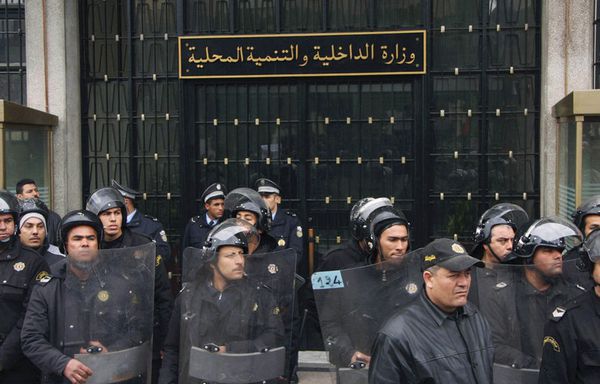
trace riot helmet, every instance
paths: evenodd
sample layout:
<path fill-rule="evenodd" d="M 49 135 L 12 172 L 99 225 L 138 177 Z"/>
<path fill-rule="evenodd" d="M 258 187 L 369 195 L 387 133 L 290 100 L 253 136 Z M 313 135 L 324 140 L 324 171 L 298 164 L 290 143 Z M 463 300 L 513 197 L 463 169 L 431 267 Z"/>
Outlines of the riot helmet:
<path fill-rule="evenodd" d="M 595 229 L 588 235 L 582 245 L 579 256 L 580 256 L 577 263 L 577 267 L 583 272 L 588 271 L 593 274 L 593 264 L 600 262 L 600 229 Z"/>
<path fill-rule="evenodd" d="M 573 222 L 581 231 L 581 232 L 585 233 L 585 217 L 589 215 L 600 215 L 600 195 L 595 195 L 590 198 L 578 207 L 572 215 Z"/>
<path fill-rule="evenodd" d="M 358 241 L 365 239 L 369 236 L 368 229 L 359 219 L 359 213 L 362 207 L 374 198 L 370 197 L 366 197 L 361 199 L 354 204 L 350 212 L 350 218 L 349 216 L 351 234 L 354 239 Z"/>
<path fill-rule="evenodd" d="M 20 212 L 20 207 L 19 202 L 15 195 L 5 190 L 0 190 L 0 214 L 9 214 L 13 216 L 15 223 L 17 223 Z"/>
<path fill-rule="evenodd" d="M 492 229 L 498 225 L 507 225 L 511 227 L 515 233 L 514 241 L 516 242 L 520 233 L 523 228 L 529 221 L 529 217 L 525 210 L 516 204 L 508 203 L 499 203 L 484 212 L 480 218 L 474 234 L 474 240 L 475 244 L 470 255 L 480 259 L 483 257 L 483 244 L 490 244 Z M 492 254 L 500 261 L 499 257 L 492 252 Z"/>
<path fill-rule="evenodd" d="M 580 246 L 582 242 L 582 235 L 578 228 L 572 223 L 560 217 L 546 217 L 538 220 L 533 223 L 519 240 L 513 253 L 517 257 L 523 259 L 527 263 L 531 263 L 534 255 L 538 247 L 543 247 L 556 249 L 562 252 L 571 250 Z"/>
<path fill-rule="evenodd" d="M 227 210 L 233 218 L 240 211 L 248 211 L 254 213 L 257 218 L 256 226 L 258 230 L 268 234 L 271 226 L 271 213 L 266 204 L 258 192 L 249 188 L 236 188 L 229 193 L 225 198 L 225 210 Z"/>
<path fill-rule="evenodd" d="M 101 188 L 94 192 L 89 198 L 86 205 L 86 210 L 87 210 L 97 215 L 111 208 L 120 208 L 122 212 L 123 220 L 122 226 L 124 226 L 127 215 L 124 199 L 120 192 L 116 189 L 112 187 L 104 187 L 106 188 Z"/>
<path fill-rule="evenodd" d="M 257 229 L 246 221 L 241 219 L 231 218 L 215 226 L 209 233 L 204 248 L 207 260 L 205 261 L 215 262 L 219 247 L 227 245 L 241 247 L 246 254 L 253 248 L 255 249 L 258 245 L 260 237 Z"/>
<path fill-rule="evenodd" d="M 58 241 L 61 252 L 65 253 L 65 244 L 70 230 L 75 227 L 85 225 L 93 228 L 96 232 L 98 239 L 98 243 L 100 244 L 103 232 L 103 227 L 101 221 L 95 213 L 87 210 L 76 210 L 68 213 L 61 219 L 58 235 Z"/>
<path fill-rule="evenodd" d="M 370 247 L 380 250 L 381 252 L 379 239 L 382 233 L 387 229 L 395 225 L 400 225 L 405 226 L 408 234 L 410 226 L 408 221 L 403 212 L 386 203 L 392 204 L 387 198 L 383 198 L 381 205 L 378 206 L 372 210 L 367 220 L 369 231 L 369 236 L 367 239 Z M 407 249 L 407 252 L 410 248 L 410 244 Z"/>

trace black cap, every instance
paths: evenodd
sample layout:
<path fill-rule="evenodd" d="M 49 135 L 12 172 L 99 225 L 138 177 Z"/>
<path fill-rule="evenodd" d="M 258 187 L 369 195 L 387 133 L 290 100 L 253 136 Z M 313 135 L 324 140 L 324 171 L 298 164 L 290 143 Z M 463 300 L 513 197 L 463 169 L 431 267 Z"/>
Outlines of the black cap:
<path fill-rule="evenodd" d="M 126 197 L 131 199 L 135 199 L 140 193 L 140 192 L 128 187 L 120 185 L 117 181 L 113 179 L 111 183 L 111 186 L 119 191 L 123 197 Z"/>
<path fill-rule="evenodd" d="M 269 179 L 265 178 L 261 178 L 256 181 L 256 187 L 258 192 L 262 194 L 272 194 L 274 193 L 279 195 L 280 194 L 280 190 L 281 188 L 273 181 Z"/>
<path fill-rule="evenodd" d="M 201 196 L 201 198 L 202 202 L 206 203 L 210 200 L 215 198 L 219 198 L 224 199 L 227 192 L 226 193 L 226 188 L 224 184 L 220 183 L 213 183 L 205 189 L 205 190 Z"/>
<path fill-rule="evenodd" d="M 423 250 L 422 269 L 425 270 L 436 265 L 455 272 L 466 270 L 474 266 L 479 267 L 485 267 L 485 264 L 481 261 L 469 255 L 463 246 L 457 242 L 449 239 L 441 238 L 443 239 L 437 239 L 425 246 Z"/>

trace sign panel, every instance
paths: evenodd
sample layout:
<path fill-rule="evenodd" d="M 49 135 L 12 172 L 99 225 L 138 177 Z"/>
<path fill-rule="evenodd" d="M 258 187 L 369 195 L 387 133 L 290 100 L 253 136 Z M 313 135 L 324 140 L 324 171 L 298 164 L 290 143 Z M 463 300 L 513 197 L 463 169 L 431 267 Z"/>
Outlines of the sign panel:
<path fill-rule="evenodd" d="M 206 78 L 239 78 L 321 76 L 409 75 L 426 73 L 426 30 L 415 31 L 394 31 L 347 33 L 302 34 L 179 36 L 179 77 L 183 79 Z"/>

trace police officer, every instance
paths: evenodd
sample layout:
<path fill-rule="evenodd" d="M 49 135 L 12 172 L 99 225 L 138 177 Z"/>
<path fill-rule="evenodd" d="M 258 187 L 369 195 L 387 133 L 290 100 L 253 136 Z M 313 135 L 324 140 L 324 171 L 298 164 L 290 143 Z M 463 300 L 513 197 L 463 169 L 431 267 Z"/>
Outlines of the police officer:
<path fill-rule="evenodd" d="M 204 209 L 200 215 L 192 217 L 187 224 L 185 230 L 182 242 L 183 249 L 189 247 L 202 248 L 209 232 L 212 228 L 223 220 L 224 210 L 224 200 L 227 193 L 225 185 L 221 183 L 215 183 L 208 186 L 201 196 L 201 200 L 204 205 Z"/>
<path fill-rule="evenodd" d="M 370 234 L 365 218 L 359 216 L 359 212 L 368 217 L 369 213 L 362 208 L 375 199 L 371 197 L 367 197 L 359 200 L 351 209 L 349 220 L 352 238 L 340 246 L 333 249 L 326 254 L 321 261 L 317 269 L 321 271 L 340 270 L 370 264 L 374 262 L 372 248 L 372 243 L 369 247 L 368 239 Z"/>
<path fill-rule="evenodd" d="M 45 260 L 33 250 L 23 246 L 17 241 L 16 226 L 20 210 L 17 198 L 8 191 L 0 191 L 0 333 L 0 383 L 39 383 L 39 370 L 21 353 L 20 326 L 25 316 L 25 310 L 35 283 L 48 275 L 49 268 Z"/>
<path fill-rule="evenodd" d="M 121 276 L 122 270 L 118 267 L 118 273 L 111 273 L 104 259 L 99 256 L 100 240 L 102 236 L 102 224 L 94 213 L 84 210 L 78 210 L 67 213 L 62 221 L 59 233 L 67 258 L 53 265 L 52 275 L 43 278 L 33 292 L 22 332 L 23 349 L 26 354 L 43 372 L 42 383 L 62 383 L 66 381 L 73 383 L 83 383 L 96 372 L 74 356 L 78 353 L 111 352 L 136 346 L 150 339 L 149 331 L 144 335 L 144 330 L 149 328 L 135 325 L 144 318 L 137 313 L 144 313 L 143 295 L 137 290 L 134 282 Z"/>
<path fill-rule="evenodd" d="M 157 255 L 161 256 L 166 264 L 168 265 L 171 259 L 171 252 L 166 233 L 161 223 L 155 217 L 148 215 L 144 215 L 136 208 L 135 199 L 140 193 L 132 189 L 121 185 L 112 179 L 112 187 L 118 190 L 124 198 L 127 214 L 126 226 L 135 232 L 143 234 L 153 239 L 156 244 Z"/>
<path fill-rule="evenodd" d="M 33 198 L 39 200 L 40 204 L 44 206 L 48 210 L 47 229 L 47 236 L 49 243 L 59 246 L 57 239 L 61 218 L 56 212 L 49 210 L 45 203 L 40 200 L 40 194 L 36 182 L 32 179 L 26 178 L 18 181 L 16 185 L 16 195 L 18 199 L 29 199 Z"/>
<path fill-rule="evenodd" d="M 544 323 L 555 307 L 581 294 L 585 289 L 568 281 L 563 274 L 563 254 L 568 246 L 579 246 L 581 242 L 581 233 L 573 224 L 559 217 L 549 217 L 536 220 L 520 238 L 514 252 L 523 266 L 515 267 L 515 278 L 510 281 L 503 281 L 494 285 L 495 294 L 490 297 L 485 313 L 492 329 L 496 349 L 495 362 L 515 368 L 538 368 L 541 360 Z"/>
<path fill-rule="evenodd" d="M 303 229 L 296 214 L 288 210 L 284 211 L 278 208 L 282 200 L 279 186 L 271 180 L 266 178 L 261 178 L 256 181 L 256 186 L 257 190 L 269 208 L 271 213 L 271 227 L 269 233 L 277 242 L 278 248 L 284 249 L 289 248 L 296 250 L 298 256 L 297 261 L 298 265 L 303 264 L 304 256 Z"/>
<path fill-rule="evenodd" d="M 49 266 L 59 261 L 64 259 L 64 255 L 60 251 L 58 247 L 48 242 L 47 233 L 47 223 L 48 211 L 46 206 L 42 204 L 36 199 L 19 200 L 21 211 L 19 218 L 19 240 L 21 244 L 35 250 L 45 259 Z"/>
<path fill-rule="evenodd" d="M 246 256 L 248 252 L 248 240 L 247 227 L 237 224 L 236 219 L 229 219 L 218 225 L 210 232 L 204 251 L 205 263 L 194 280 L 184 286 L 176 301 L 165 345 L 165 355 L 160 374 L 160 384 L 168 384 L 188 382 L 188 354 L 191 346 L 213 346 L 218 352 L 241 353 L 255 352 L 283 345 L 283 327 L 276 304 L 267 288 L 245 278 Z"/>
<path fill-rule="evenodd" d="M 270 234 L 272 218 L 269 208 L 258 192 L 249 188 L 236 188 L 226 195 L 225 202 L 225 209 L 230 217 L 245 220 L 256 227 L 260 235 L 260 241 L 258 247 L 253 253 L 261 253 L 273 251 L 278 247 L 277 241 Z"/>
<path fill-rule="evenodd" d="M 588 233 L 580 254 L 580 267 L 592 276 L 595 284 L 594 288 L 569 302 L 555 308 L 550 319 L 546 324 L 544 332 L 542 361 L 540 370 L 539 383 L 577 383 L 588 384 L 597 383 L 600 376 L 600 236 L 600 230 L 596 229 Z"/>
<path fill-rule="evenodd" d="M 513 257 L 512 253 L 516 240 L 517 235 L 529 221 L 527 213 L 517 205 L 509 203 L 499 203 L 485 211 L 480 218 L 474 234 L 474 246 L 471 251 L 472 256 L 482 260 L 486 264 L 486 268 L 472 271 L 472 284 L 469 293 L 469 300 L 479 306 L 485 305 L 492 292 L 493 287 L 498 281 L 498 273 L 505 272 L 500 268 L 493 268 L 499 264 L 511 261 Z M 510 279 L 510 276 L 502 276 L 503 279 Z"/>
<path fill-rule="evenodd" d="M 588 199 L 576 209 L 572 216 L 574 224 L 579 228 L 586 238 L 590 232 L 595 229 L 600 228 L 600 195 L 595 195 Z"/>
<path fill-rule="evenodd" d="M 126 216 L 126 209 L 123 196 L 115 188 L 107 187 L 95 191 L 89 198 L 85 208 L 97 215 L 103 226 L 103 236 L 101 244 L 102 249 L 124 248 L 146 244 L 152 241 L 149 237 L 132 231 L 123 224 Z M 156 260 L 154 292 L 154 308 L 153 369 L 153 382 L 156 382 L 160 365 L 160 351 L 162 347 L 162 343 L 166 335 L 172 308 L 173 300 L 167 272 L 161 255 L 157 255 Z"/>

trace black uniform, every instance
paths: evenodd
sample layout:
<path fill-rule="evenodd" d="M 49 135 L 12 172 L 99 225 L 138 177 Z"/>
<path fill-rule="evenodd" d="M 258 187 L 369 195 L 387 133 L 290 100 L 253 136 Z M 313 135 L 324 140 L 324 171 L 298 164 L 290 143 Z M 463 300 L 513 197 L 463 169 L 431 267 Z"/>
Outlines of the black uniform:
<path fill-rule="evenodd" d="M 136 210 L 135 214 L 127 224 L 128 228 L 135 232 L 143 234 L 155 241 L 156 245 L 156 254 L 161 256 L 167 265 L 171 260 L 171 251 L 167 239 L 166 233 L 161 223 L 155 217 L 148 215 L 142 215 L 140 211 Z"/>
<path fill-rule="evenodd" d="M 291 248 L 297 251 L 297 265 L 299 266 L 303 261 L 304 250 L 303 235 L 303 230 L 299 220 L 296 215 L 296 214 L 290 211 L 285 211 L 278 210 L 274 218 L 271 223 L 271 227 L 268 233 L 277 241 L 278 248 L 283 249 Z"/>
<path fill-rule="evenodd" d="M 206 241 L 208 234 L 213 227 L 222 221 L 222 218 L 216 219 L 214 221 L 215 223 L 211 226 L 206 220 L 206 212 L 204 211 L 200 215 L 192 217 L 187 224 L 185 230 L 182 242 L 183 249 L 188 247 L 192 247 L 201 249 Z"/>
<path fill-rule="evenodd" d="M 379 332 L 373 347 L 369 373 L 369 384 L 394 383 L 453 383 L 492 384 L 492 369 L 494 350 L 488 325 L 477 308 L 468 303 L 451 315 L 446 314 L 433 304 L 423 291 L 419 298 L 390 318 Z"/>
<path fill-rule="evenodd" d="M 105 268 L 97 265 L 92 275 L 84 284 L 72 274 L 67 274 L 67 261 L 55 263 L 52 269 L 53 275 L 42 280 L 33 292 L 22 332 L 23 348 L 28 357 L 43 371 L 42 383 L 70 383 L 63 375 L 64 369 L 74 354 L 80 353 L 80 348 L 89 345 L 91 340 L 99 340 L 110 352 L 140 345 L 147 334 L 141 325 L 143 319 L 135 313 L 143 313 L 143 303 L 138 301 L 134 283 L 111 273 Z"/>
<path fill-rule="evenodd" d="M 156 259 L 154 290 L 154 326 L 153 349 L 153 369 L 157 374 L 160 363 L 160 352 L 167 333 L 173 305 L 173 299 L 171 291 L 170 284 L 165 266 L 161 256 L 157 254 Z M 102 242 L 102 249 L 126 248 L 146 244 L 152 241 L 149 237 L 132 231 L 124 227 L 122 236 L 115 240 L 109 242 L 105 241 Z"/>
<path fill-rule="evenodd" d="M 369 264 L 369 255 L 361 249 L 359 244 L 355 239 L 351 239 L 340 246 L 330 251 L 326 254 L 318 267 L 318 271 L 326 271 L 346 269 L 357 267 Z"/>
<path fill-rule="evenodd" d="M 543 328 L 546 320 L 556 307 L 580 295 L 583 289 L 559 279 L 545 292 L 537 291 L 521 274 L 521 277 L 500 285 L 496 285 L 496 294 L 491 296 L 489 304 L 482 308 L 491 327 L 496 348 L 495 362 L 515 368 L 538 368 L 541 360 L 543 335 Z"/>
<path fill-rule="evenodd" d="M 58 234 L 60 229 L 61 217 L 56 212 L 49 210 L 48 217 L 47 222 L 46 220 L 47 226 L 46 224 L 47 230 L 47 238 L 50 244 L 54 245 L 59 246 L 58 238 Z"/>
<path fill-rule="evenodd" d="M 583 294 L 561 308 L 556 308 L 551 319 L 547 322 L 544 331 L 543 352 L 539 379 L 539 383 L 575 383 L 588 384 L 597 383 L 600 379 L 600 298 L 593 290 Z"/>
<path fill-rule="evenodd" d="M 165 345 L 165 354 L 161 368 L 159 384 L 176 384 L 180 372 L 184 374 L 188 372 L 188 367 L 179 367 L 180 349 L 187 350 L 192 346 L 201 346 L 208 343 L 226 346 L 227 352 L 238 353 L 256 352 L 264 349 L 283 345 L 283 327 L 275 301 L 265 286 L 257 286 L 246 279 L 230 283 L 222 293 L 218 291 L 212 286 L 210 278 L 204 278 L 183 288 L 182 293 L 177 297 Z M 184 316 L 183 307 L 188 314 L 192 313 L 196 316 Z M 186 344 L 180 346 L 181 340 Z"/>
<path fill-rule="evenodd" d="M 0 253 L 0 383 L 32 383 L 39 382 L 39 372 L 27 358 L 22 354 L 20 336 L 21 328 L 28 302 L 35 282 L 48 274 L 49 268 L 45 260 L 37 252 L 22 246 L 17 240 L 10 247 Z"/>

